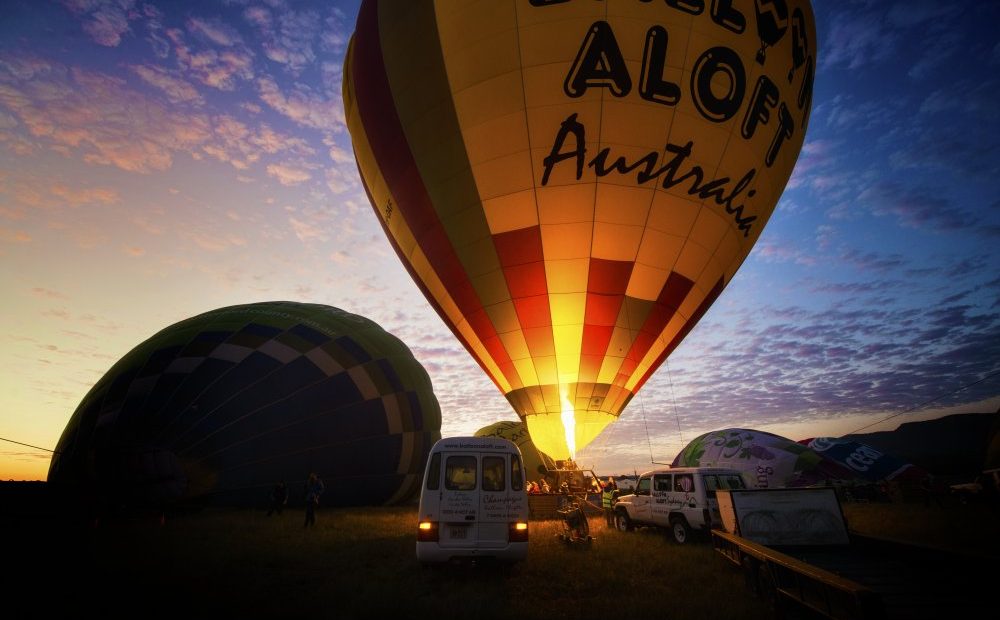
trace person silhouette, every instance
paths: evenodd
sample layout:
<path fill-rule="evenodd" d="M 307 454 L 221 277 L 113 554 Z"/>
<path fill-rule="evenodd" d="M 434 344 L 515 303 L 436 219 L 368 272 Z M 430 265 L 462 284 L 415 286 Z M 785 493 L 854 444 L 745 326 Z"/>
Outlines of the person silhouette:
<path fill-rule="evenodd" d="M 279 481 L 273 488 L 270 495 L 270 502 L 267 517 L 271 516 L 275 511 L 279 516 L 282 512 L 284 507 L 287 503 L 288 495 L 287 487 L 283 481 Z"/>
<path fill-rule="evenodd" d="M 320 498 L 325 488 L 321 478 L 315 473 L 310 473 L 307 483 L 306 490 L 306 510 L 304 528 L 315 524 L 315 511 L 319 504 Z"/>

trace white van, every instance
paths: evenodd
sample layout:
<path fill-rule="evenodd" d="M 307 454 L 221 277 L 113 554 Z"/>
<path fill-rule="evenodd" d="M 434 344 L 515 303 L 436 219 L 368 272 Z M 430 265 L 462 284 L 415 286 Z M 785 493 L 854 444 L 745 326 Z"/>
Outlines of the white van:
<path fill-rule="evenodd" d="M 416 556 L 420 562 L 445 562 L 455 559 L 492 558 L 513 561 L 522 560 L 527 556 L 528 540 L 528 506 L 521 452 L 513 442 L 497 437 L 454 437 L 438 440 L 431 449 L 422 485 L 418 517 Z"/>

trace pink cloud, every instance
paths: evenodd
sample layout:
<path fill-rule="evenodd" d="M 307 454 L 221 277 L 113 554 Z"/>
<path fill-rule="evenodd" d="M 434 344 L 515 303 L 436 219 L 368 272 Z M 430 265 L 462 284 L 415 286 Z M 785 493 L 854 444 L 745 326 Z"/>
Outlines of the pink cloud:
<path fill-rule="evenodd" d="M 262 47 L 267 58 L 282 65 L 293 74 L 297 75 L 307 66 L 313 63 L 316 59 L 314 44 L 318 39 L 323 43 L 320 35 L 324 28 L 324 23 L 315 11 L 304 11 L 284 10 L 275 15 L 263 7 L 250 7 L 244 11 L 244 18 L 256 27 L 260 35 Z"/>
<path fill-rule="evenodd" d="M 114 166 L 127 171 L 144 173 L 171 168 L 176 153 L 186 153 L 196 158 L 204 155 L 230 164 L 238 170 L 245 170 L 270 155 L 284 154 L 302 158 L 314 155 L 315 151 L 305 140 L 282 133 L 265 124 L 249 125 L 229 115 L 213 116 L 179 110 L 163 101 L 131 88 L 123 79 L 75 68 L 71 69 L 31 59 L 5 59 L 0 66 L 0 110 L 19 125 L 17 129 L 36 139 L 37 143 L 70 157 L 78 157 L 89 163 Z M 135 65 L 129 68 L 143 80 L 166 92 L 168 99 L 202 101 L 190 84 L 159 67 Z M 311 177 L 302 165 L 285 164 L 273 164 L 269 172 L 284 184 L 300 183 Z M 100 202 L 114 197 L 90 187 L 89 194 L 68 195 L 63 187 L 63 199 L 75 204 L 83 199 Z M 49 189 L 23 188 L 20 203 L 43 205 Z"/>
<path fill-rule="evenodd" d="M 62 184 L 54 184 L 49 191 L 68 205 L 74 207 L 85 205 L 112 205 L 120 202 L 120 197 L 118 193 L 115 189 L 106 187 L 84 188 L 72 188 Z"/>
<path fill-rule="evenodd" d="M 154 65 L 130 65 L 129 68 L 144 81 L 165 93 L 170 101 L 177 103 L 187 102 L 200 104 L 204 101 L 196 88 L 187 81 L 173 75 L 164 69 Z"/>
<path fill-rule="evenodd" d="M 130 30 L 129 21 L 138 17 L 134 11 L 135 0 L 63 0 L 63 4 L 77 17 L 83 20 L 82 25 L 83 29 L 96 43 L 110 47 L 116 47 L 121 41 L 121 36 Z"/>
<path fill-rule="evenodd" d="M 242 43 L 242 39 L 235 29 L 217 19 L 210 19 L 195 17 L 187 19 L 187 25 L 188 31 L 202 39 L 220 46 L 229 47 Z"/>
<path fill-rule="evenodd" d="M 190 231 L 185 235 L 196 244 L 203 249 L 214 252 L 222 252 L 234 246 L 246 246 L 248 241 L 244 238 L 234 234 L 228 234 L 210 233 L 198 231 Z"/>
<path fill-rule="evenodd" d="M 325 170 L 325 179 L 327 187 L 335 194 L 339 194 L 347 192 L 357 187 L 357 170 L 352 166 L 346 166 L 342 167 L 330 167 Z"/>
<path fill-rule="evenodd" d="M 793 247 L 787 243 L 781 243 L 773 241 L 767 241 L 762 243 L 758 243 L 753 250 L 754 254 L 766 262 L 777 263 L 787 263 L 789 262 L 802 265 L 811 266 L 816 264 L 816 257 L 804 254 L 797 248 Z"/>
<path fill-rule="evenodd" d="M 6 107 L 27 129 L 30 134 L 66 154 L 77 153 L 87 162 L 115 166 L 124 170 L 143 173 L 170 168 L 175 151 L 188 151 L 209 139 L 208 122 L 204 116 L 183 114 L 166 107 L 161 103 L 127 87 L 124 80 L 76 68 L 70 69 L 56 67 L 30 80 L 9 79 L 0 72 L 0 106 Z"/>
<path fill-rule="evenodd" d="M 269 164 L 266 169 L 269 174 L 277 179 L 281 184 L 286 186 L 297 185 L 310 179 L 311 175 L 308 171 L 283 164 Z"/>
<path fill-rule="evenodd" d="M 20 230 L 12 230 L 0 227 L 0 241 L 11 243 L 29 243 L 33 238 L 27 232 Z"/>
<path fill-rule="evenodd" d="M 227 162 L 240 170 L 245 170 L 251 165 L 260 161 L 263 156 L 285 153 L 303 156 L 310 155 L 315 152 L 304 140 L 281 134 L 265 124 L 253 128 L 231 116 L 223 115 L 213 119 L 213 141 L 201 147 L 202 152 L 220 161 Z M 280 175 L 282 170 L 271 174 Z M 287 173 L 286 177 L 291 178 Z"/>
<path fill-rule="evenodd" d="M 356 260 L 343 250 L 336 250 L 330 255 L 330 259 L 334 262 L 340 265 L 346 266 L 355 264 Z"/>
<path fill-rule="evenodd" d="M 66 294 L 53 290 L 41 287 L 35 287 L 31 289 L 32 294 L 38 297 L 57 299 L 61 299 L 65 300 L 70 298 Z"/>
<path fill-rule="evenodd" d="M 290 217 L 289 222 L 294 232 L 299 239 L 304 242 L 312 240 L 317 240 L 324 241 L 328 239 L 327 231 L 322 227 L 313 222 L 298 219 L 294 217 Z"/>
<path fill-rule="evenodd" d="M 26 157 L 35 154 L 37 150 L 37 146 L 23 137 L 9 132 L 0 131 L 0 143 L 13 154 L 22 157 Z"/>
<path fill-rule="evenodd" d="M 226 48 L 220 52 L 213 48 L 194 50 L 187 45 L 182 32 L 176 29 L 170 29 L 165 32 L 173 45 L 179 63 L 193 78 L 216 89 L 228 91 L 234 90 L 237 80 L 249 80 L 253 78 L 253 54 L 242 45 Z"/>
<path fill-rule="evenodd" d="M 316 129 L 332 131 L 342 131 L 345 127 L 345 119 L 342 105 L 338 99 L 328 99 L 316 93 L 307 86 L 298 84 L 290 89 L 281 89 L 271 77 L 262 77 L 257 80 L 258 90 L 261 100 L 273 109 L 299 124 Z"/>

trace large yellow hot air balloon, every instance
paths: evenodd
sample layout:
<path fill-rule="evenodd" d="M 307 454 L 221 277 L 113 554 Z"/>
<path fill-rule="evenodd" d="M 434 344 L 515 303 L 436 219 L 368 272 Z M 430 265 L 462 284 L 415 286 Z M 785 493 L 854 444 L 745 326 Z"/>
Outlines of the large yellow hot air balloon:
<path fill-rule="evenodd" d="M 729 282 L 759 236 L 790 175 L 805 136 L 812 95 L 815 31 L 809 0 L 446 0 L 392 1 L 364 0 L 344 67 L 344 103 L 358 166 L 373 207 L 398 255 L 437 311 L 526 422 L 537 448 L 556 459 L 571 457 L 600 433 L 687 334 Z"/>

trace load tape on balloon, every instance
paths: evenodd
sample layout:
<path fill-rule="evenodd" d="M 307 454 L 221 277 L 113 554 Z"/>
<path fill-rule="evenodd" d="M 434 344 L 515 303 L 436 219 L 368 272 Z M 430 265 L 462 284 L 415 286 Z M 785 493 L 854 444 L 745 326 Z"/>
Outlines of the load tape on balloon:
<path fill-rule="evenodd" d="M 610 423 L 705 313 L 749 253 L 785 187 L 803 142 L 810 112 L 816 51 L 812 9 L 807 0 L 614 0 L 507 0 L 399 2 L 364 0 L 343 70 L 345 110 L 360 173 L 372 204 L 393 247 L 429 301 L 525 421 L 538 448 L 554 458 L 569 458 Z"/>

